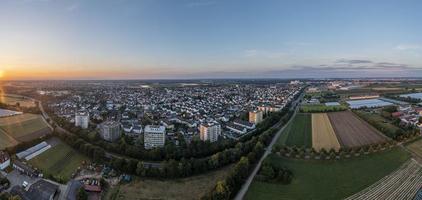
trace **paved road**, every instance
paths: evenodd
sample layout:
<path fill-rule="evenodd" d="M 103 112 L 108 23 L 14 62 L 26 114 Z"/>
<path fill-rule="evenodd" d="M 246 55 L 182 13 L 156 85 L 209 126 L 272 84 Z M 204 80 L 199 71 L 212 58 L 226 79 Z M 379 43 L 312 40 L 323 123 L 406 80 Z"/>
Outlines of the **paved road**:
<path fill-rule="evenodd" d="M 279 137 L 284 130 L 287 126 L 287 125 L 291 123 L 292 120 L 296 114 L 298 110 L 298 106 L 297 105 L 303 97 L 303 93 L 293 104 L 295 104 L 291 107 L 296 109 L 294 113 L 290 119 L 276 134 L 273 138 L 273 139 L 266 149 L 263 155 L 259 161 L 256 165 L 253 171 L 245 182 L 242 186 L 241 190 L 239 191 L 234 199 L 237 200 L 242 200 L 247 192 L 254 178 L 258 172 L 262 164 L 262 163 L 265 159 L 271 152 L 273 146 L 277 141 Z"/>

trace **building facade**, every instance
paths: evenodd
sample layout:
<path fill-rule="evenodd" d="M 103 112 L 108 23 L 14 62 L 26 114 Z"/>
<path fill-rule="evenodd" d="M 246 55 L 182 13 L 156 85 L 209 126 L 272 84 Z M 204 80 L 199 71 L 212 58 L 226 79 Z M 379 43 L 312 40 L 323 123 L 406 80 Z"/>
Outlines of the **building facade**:
<path fill-rule="evenodd" d="M 259 111 L 259 110 L 257 111 L 253 111 L 249 112 L 249 122 L 255 124 L 257 124 L 263 121 L 263 111 Z"/>
<path fill-rule="evenodd" d="M 9 155 L 5 152 L 4 151 L 0 151 L 0 170 L 4 170 L 5 169 L 9 166 L 10 166 L 10 159 Z"/>
<path fill-rule="evenodd" d="M 75 126 L 80 127 L 83 129 L 84 129 L 88 128 L 89 122 L 89 113 L 87 112 L 77 112 L 75 115 Z"/>
<path fill-rule="evenodd" d="M 100 136 L 105 140 L 111 142 L 113 142 L 120 138 L 121 134 L 120 125 L 120 123 L 113 121 L 105 121 L 107 122 L 103 122 L 100 126 Z"/>
<path fill-rule="evenodd" d="M 165 143 L 165 138 L 166 130 L 164 126 L 151 125 L 147 125 L 144 129 L 144 145 L 145 149 L 149 149 L 156 148 L 164 147 Z"/>
<path fill-rule="evenodd" d="M 217 123 L 210 123 L 206 124 L 201 124 L 200 127 L 200 138 L 203 142 L 204 141 L 216 142 L 221 134 L 221 125 Z"/>

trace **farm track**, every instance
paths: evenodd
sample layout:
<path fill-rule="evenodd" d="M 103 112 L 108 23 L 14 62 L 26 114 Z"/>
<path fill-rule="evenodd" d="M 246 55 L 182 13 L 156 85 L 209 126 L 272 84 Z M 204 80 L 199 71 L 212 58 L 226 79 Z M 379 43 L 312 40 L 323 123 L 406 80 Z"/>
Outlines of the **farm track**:
<path fill-rule="evenodd" d="M 346 200 L 370 200 L 374 199 L 391 200 L 397 199 L 404 200 L 411 200 L 422 186 L 422 167 L 418 162 L 413 159 L 402 165 L 399 169 L 358 193 L 355 194 L 347 198 Z"/>
<path fill-rule="evenodd" d="M 339 150 L 340 148 L 340 144 L 337 138 L 333 128 L 327 114 L 325 113 L 321 113 L 323 114 L 312 114 L 312 145 L 318 152 L 322 149 L 328 150 L 332 149 Z"/>
<path fill-rule="evenodd" d="M 342 146 L 349 147 L 355 147 L 384 142 L 387 140 L 383 137 L 381 133 L 380 133 L 364 121 L 360 119 L 351 112 L 349 111 L 344 111 L 342 112 L 336 112 L 328 114 L 330 120 L 339 141 Z"/>

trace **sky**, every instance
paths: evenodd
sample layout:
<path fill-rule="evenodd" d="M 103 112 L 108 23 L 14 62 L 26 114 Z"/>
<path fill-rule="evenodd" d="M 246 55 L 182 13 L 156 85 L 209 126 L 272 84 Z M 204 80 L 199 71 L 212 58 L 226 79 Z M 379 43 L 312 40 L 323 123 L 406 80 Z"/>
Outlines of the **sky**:
<path fill-rule="evenodd" d="M 260 1 L 240 0 L 0 0 L 0 76 L 4 79 L 158 79 L 245 78 L 306 78 L 422 76 L 422 0 L 264 0 Z"/>

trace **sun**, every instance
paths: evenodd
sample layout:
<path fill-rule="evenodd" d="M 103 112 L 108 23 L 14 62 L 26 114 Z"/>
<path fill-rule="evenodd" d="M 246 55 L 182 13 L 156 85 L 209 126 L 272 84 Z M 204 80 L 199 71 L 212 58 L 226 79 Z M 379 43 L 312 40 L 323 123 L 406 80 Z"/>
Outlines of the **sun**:
<path fill-rule="evenodd" d="M 4 76 L 4 70 L 0 70 L 0 78 L 3 78 Z"/>

